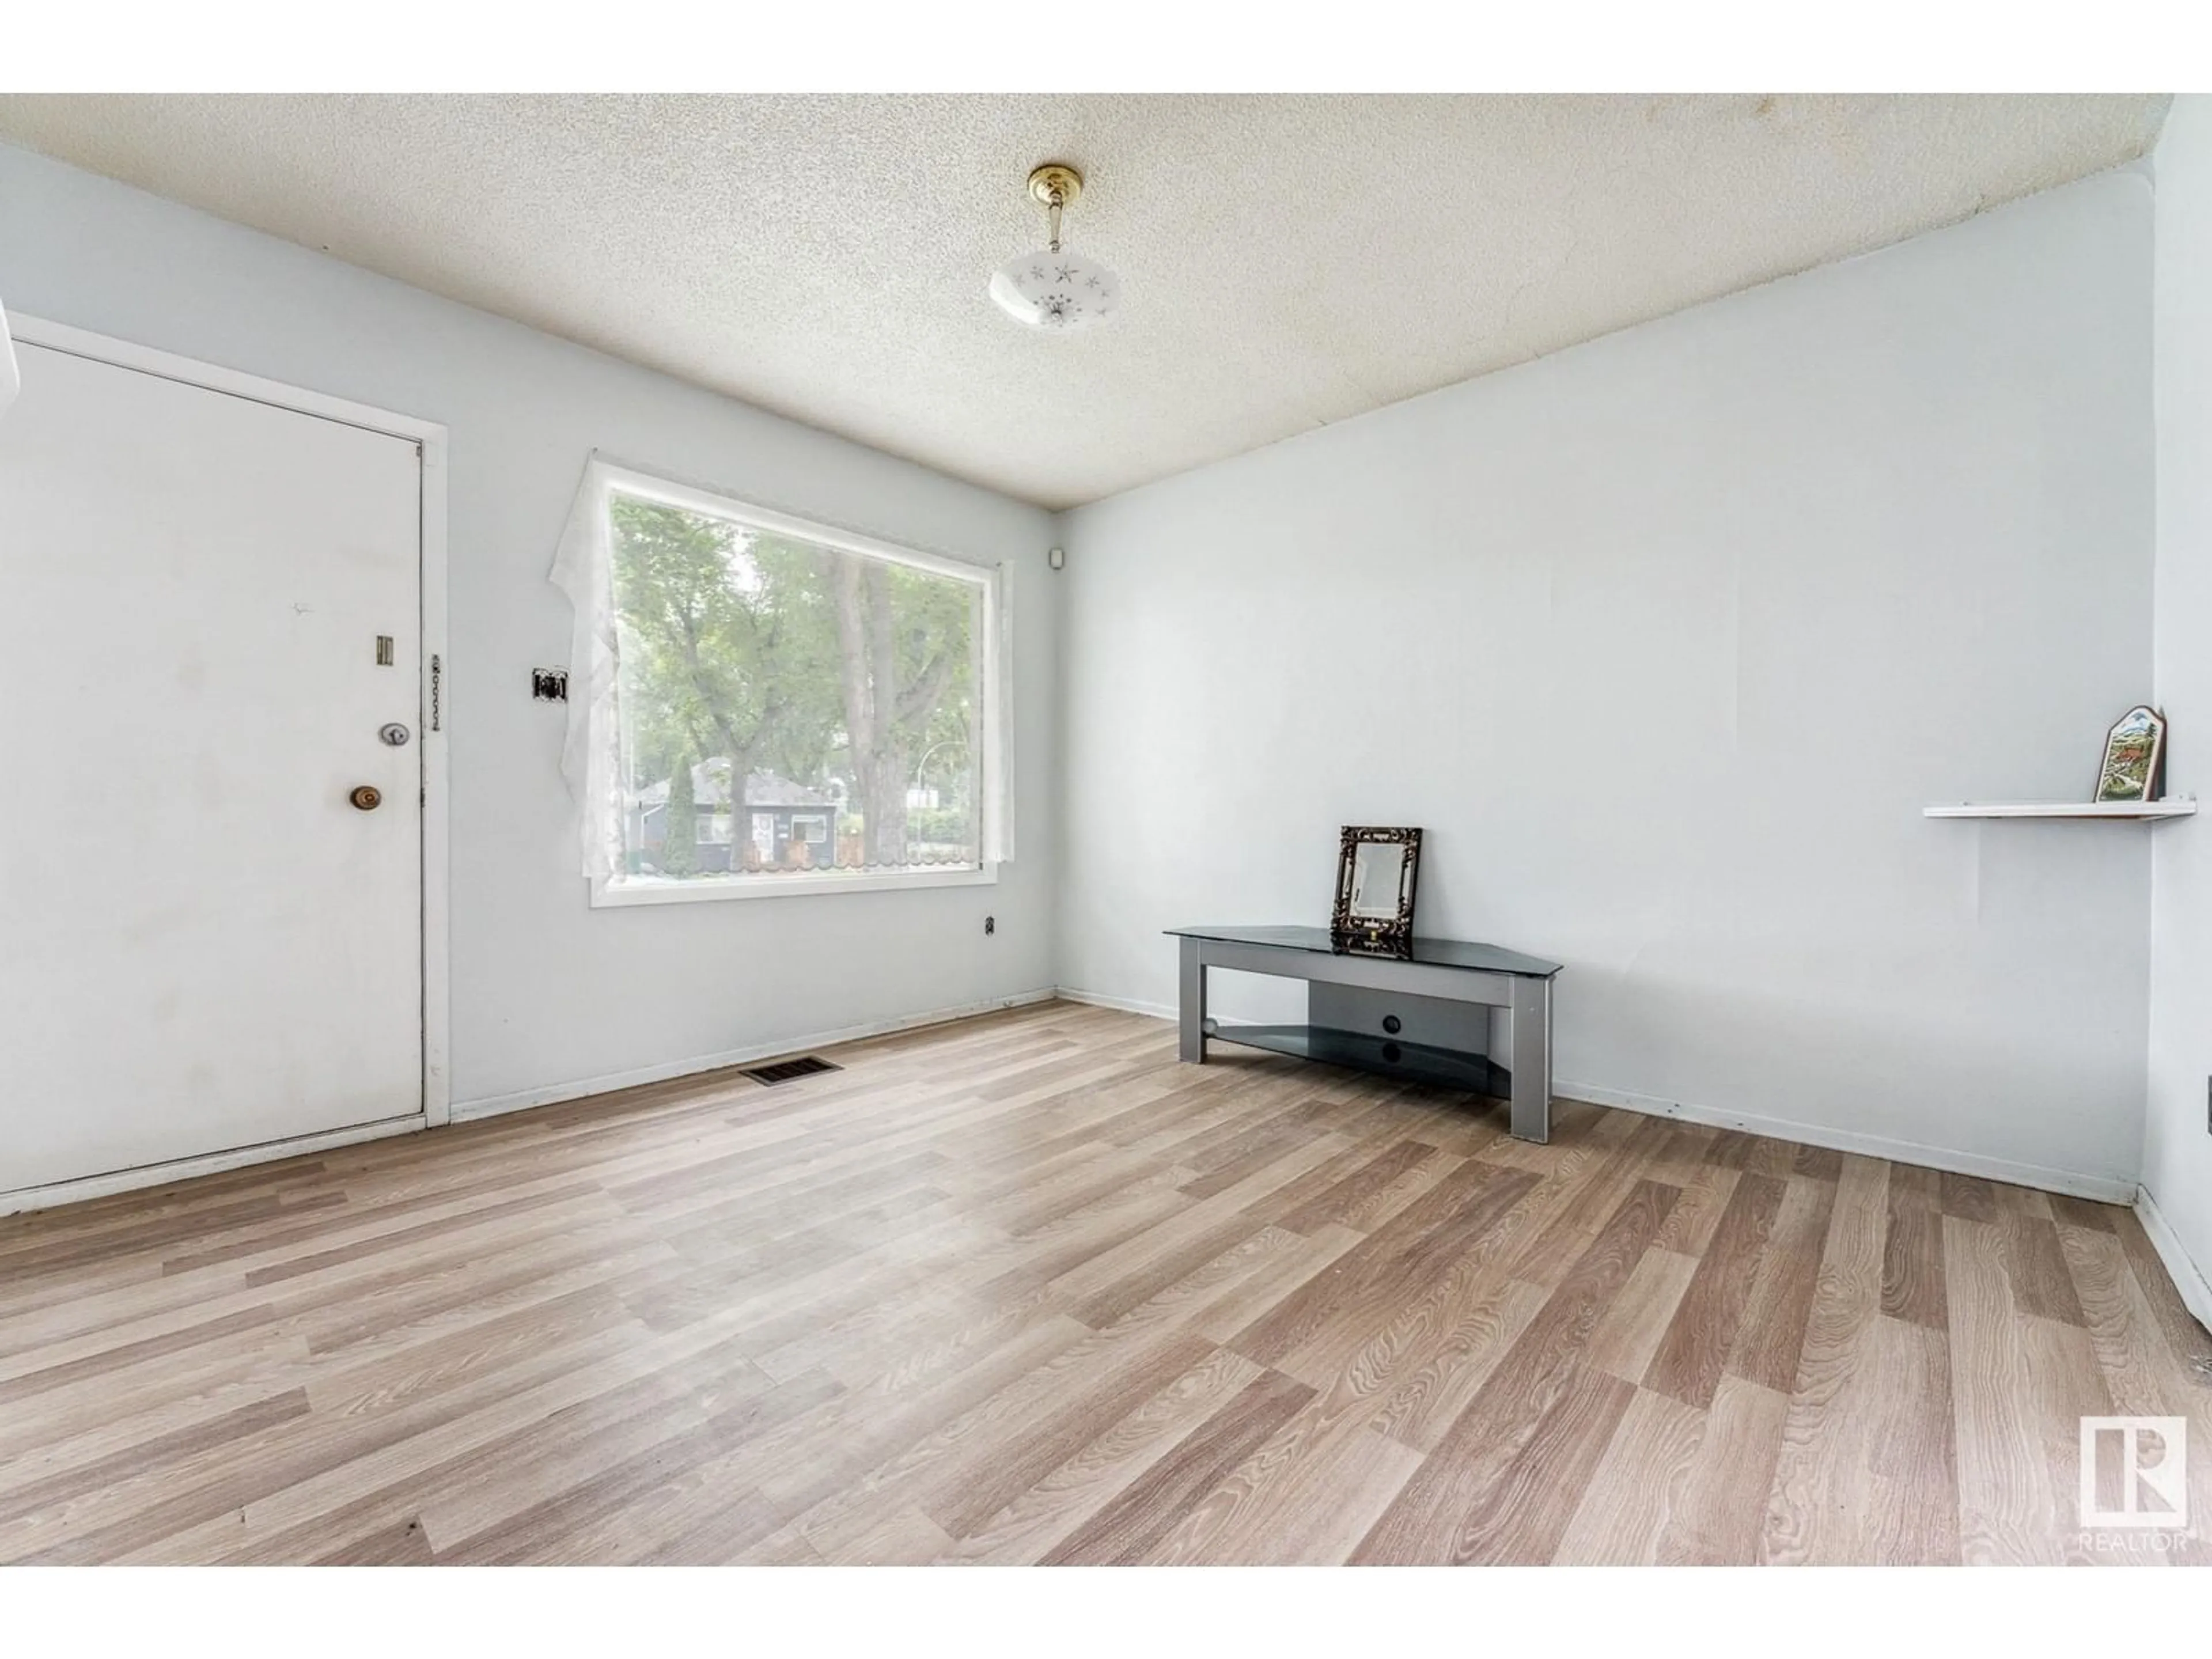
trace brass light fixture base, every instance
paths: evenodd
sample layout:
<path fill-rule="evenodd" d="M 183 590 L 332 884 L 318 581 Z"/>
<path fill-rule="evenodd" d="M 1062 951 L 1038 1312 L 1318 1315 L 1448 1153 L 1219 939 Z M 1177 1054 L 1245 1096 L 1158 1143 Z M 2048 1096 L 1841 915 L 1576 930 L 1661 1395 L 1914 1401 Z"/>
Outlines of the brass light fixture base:
<path fill-rule="evenodd" d="M 1048 208 L 1066 206 L 1079 200 L 1084 181 L 1077 171 L 1065 164 L 1054 162 L 1041 165 L 1033 170 L 1027 181 L 1029 193 L 1039 204 Z"/>

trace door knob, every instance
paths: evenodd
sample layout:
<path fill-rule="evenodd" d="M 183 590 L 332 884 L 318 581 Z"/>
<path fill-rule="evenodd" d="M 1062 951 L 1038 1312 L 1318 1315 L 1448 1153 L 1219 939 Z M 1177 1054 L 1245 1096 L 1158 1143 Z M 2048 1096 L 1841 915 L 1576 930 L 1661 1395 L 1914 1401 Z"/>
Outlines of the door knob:
<path fill-rule="evenodd" d="M 380 791 L 373 786 L 363 785 L 352 789 L 349 797 L 351 805 L 362 811 L 374 811 L 380 805 L 382 799 Z"/>

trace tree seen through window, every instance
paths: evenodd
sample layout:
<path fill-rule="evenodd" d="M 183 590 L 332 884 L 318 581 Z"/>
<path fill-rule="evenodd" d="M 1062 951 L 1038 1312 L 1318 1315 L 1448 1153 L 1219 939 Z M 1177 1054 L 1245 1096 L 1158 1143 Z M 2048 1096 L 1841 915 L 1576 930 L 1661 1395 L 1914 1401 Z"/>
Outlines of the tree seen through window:
<path fill-rule="evenodd" d="M 981 582 L 762 531 L 738 521 L 617 493 L 611 503 L 612 572 L 617 625 L 626 874 L 702 880 L 729 875 L 977 867 L 981 744 L 978 653 L 983 629 Z"/>

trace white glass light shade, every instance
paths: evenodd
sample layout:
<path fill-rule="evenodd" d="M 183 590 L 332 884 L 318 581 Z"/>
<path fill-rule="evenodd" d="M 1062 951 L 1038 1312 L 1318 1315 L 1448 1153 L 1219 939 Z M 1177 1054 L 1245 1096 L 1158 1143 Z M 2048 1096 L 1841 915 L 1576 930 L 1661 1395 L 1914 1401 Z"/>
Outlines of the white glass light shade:
<path fill-rule="evenodd" d="M 1118 304 L 1118 280 L 1109 267 L 1064 250 L 1038 252 L 1010 260 L 994 273 L 989 283 L 990 296 L 1011 316 L 1027 326 L 1069 332 L 1092 326 L 1110 318 Z"/>

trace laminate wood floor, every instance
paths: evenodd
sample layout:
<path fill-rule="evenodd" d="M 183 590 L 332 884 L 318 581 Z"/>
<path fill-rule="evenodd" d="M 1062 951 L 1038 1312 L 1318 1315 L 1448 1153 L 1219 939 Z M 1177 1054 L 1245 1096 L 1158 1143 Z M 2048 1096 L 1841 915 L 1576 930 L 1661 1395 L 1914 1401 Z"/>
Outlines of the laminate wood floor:
<path fill-rule="evenodd" d="M 2204 1562 L 2212 1530 L 2212 1340 L 2185 1315 L 2130 1211 L 1659 1119 L 1564 1104 L 1550 1146 L 1511 1141 L 1498 1106 L 1257 1054 L 1184 1068 L 1160 1022 L 1059 1002 L 835 1051 L 846 1070 L 771 1089 L 723 1073 L 0 1221 L 0 1559 L 59 1562 Z M 2113 1413 L 2188 1416 L 2197 1448 L 2197 1536 L 2167 1553 L 2092 1550 L 2076 1522 L 2077 1419 Z"/>

